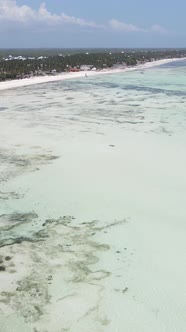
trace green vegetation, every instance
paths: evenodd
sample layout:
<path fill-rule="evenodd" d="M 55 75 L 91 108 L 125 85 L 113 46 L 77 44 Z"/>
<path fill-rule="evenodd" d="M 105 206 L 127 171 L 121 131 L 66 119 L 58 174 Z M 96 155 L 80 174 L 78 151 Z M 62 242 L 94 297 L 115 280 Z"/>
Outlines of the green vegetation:
<path fill-rule="evenodd" d="M 16 49 L 9 49 L 7 50 L 0 50 L 0 81 L 9 80 L 20 78 L 50 74 L 52 74 L 67 71 L 71 68 L 75 68 L 79 69 L 82 65 L 88 65 L 97 69 L 110 68 L 124 65 L 129 66 L 133 66 L 139 63 L 143 63 L 156 60 L 170 58 L 181 58 L 186 56 L 186 50 L 184 49 L 128 49 L 92 49 L 88 50 L 84 49 Z"/>

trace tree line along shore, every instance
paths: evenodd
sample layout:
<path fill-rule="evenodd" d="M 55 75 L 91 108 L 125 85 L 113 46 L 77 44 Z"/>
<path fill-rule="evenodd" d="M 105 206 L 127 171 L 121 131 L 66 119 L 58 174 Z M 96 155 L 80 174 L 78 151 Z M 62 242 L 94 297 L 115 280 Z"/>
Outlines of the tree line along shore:
<path fill-rule="evenodd" d="M 186 49 L 168 49 L 164 50 L 160 49 L 134 49 L 128 50 L 110 49 L 99 50 L 101 49 L 89 50 L 71 50 L 49 49 L 35 50 L 29 49 L 31 50 L 0 50 L 0 81 L 10 80 L 49 75 L 56 75 L 62 72 L 88 70 L 101 70 L 109 68 L 118 68 L 134 66 L 158 60 L 176 58 L 182 58 L 186 57 Z"/>

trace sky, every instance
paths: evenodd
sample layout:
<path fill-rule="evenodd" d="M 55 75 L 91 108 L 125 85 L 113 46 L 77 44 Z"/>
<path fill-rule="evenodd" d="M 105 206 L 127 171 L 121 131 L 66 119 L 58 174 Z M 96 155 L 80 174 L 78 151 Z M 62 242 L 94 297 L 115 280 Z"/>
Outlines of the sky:
<path fill-rule="evenodd" d="M 156 47 L 161 47 L 165 48 L 170 47 L 186 47 L 186 21 L 185 17 L 186 9 L 186 0 L 45 0 L 45 2 L 38 0 L 0 0 L 0 48 L 45 48 L 49 47 L 62 48 L 113 48 L 117 47 L 121 48 Z"/>

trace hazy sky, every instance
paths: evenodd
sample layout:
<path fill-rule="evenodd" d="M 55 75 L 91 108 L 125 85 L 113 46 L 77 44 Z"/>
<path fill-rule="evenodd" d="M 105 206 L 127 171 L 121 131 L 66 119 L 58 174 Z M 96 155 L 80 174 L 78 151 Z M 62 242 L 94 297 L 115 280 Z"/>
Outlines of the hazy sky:
<path fill-rule="evenodd" d="M 13 47 L 186 47 L 186 0 L 79 0 L 47 0 L 43 2 L 39 0 L 0 0 L 0 48 Z"/>

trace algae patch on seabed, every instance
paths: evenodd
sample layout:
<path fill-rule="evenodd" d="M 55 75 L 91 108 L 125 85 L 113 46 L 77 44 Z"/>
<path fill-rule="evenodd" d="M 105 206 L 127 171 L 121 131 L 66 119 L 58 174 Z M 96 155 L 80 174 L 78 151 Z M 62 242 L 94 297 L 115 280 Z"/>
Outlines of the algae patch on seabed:
<path fill-rule="evenodd" d="M 38 230 L 35 230 L 32 226 L 34 221 L 35 224 L 39 216 L 34 212 L 29 212 L 31 213 L 21 213 L 5 214 L 0 216 L 0 247 L 2 247 L 12 245 L 17 243 L 19 244 L 25 241 L 30 242 L 40 241 L 42 236 Z"/>
<path fill-rule="evenodd" d="M 14 153 L 14 151 L 10 151 L 5 149 L 1 149 L 0 152 L 0 163 L 1 161 L 0 168 L 0 182 L 7 182 L 10 178 L 14 178 L 16 176 L 21 175 L 26 172 L 30 171 L 31 172 L 38 170 L 38 167 L 46 164 L 49 163 L 54 160 L 59 158 L 60 157 L 49 154 L 29 154 L 19 155 Z"/>
<path fill-rule="evenodd" d="M 34 219 L 38 218 L 38 216 L 35 212 L 32 212 L 28 213 L 16 213 L 0 215 L 0 230 L 6 230 L 8 231 L 15 228 L 16 227 L 21 224 L 27 223 L 27 224 L 33 220 Z"/>
<path fill-rule="evenodd" d="M 11 199 L 19 199 L 23 197 L 23 195 L 21 195 L 15 192 L 4 192 L 0 191 L 0 200 L 4 200 L 5 201 Z"/>
<path fill-rule="evenodd" d="M 14 243 L 0 249 L 1 250 L 6 250 L 6 255 L 11 255 L 11 261 L 14 263 L 17 252 L 21 253 L 21 261 L 24 262 L 24 266 L 26 273 L 23 277 L 17 276 L 15 287 L 10 293 L 8 287 L 0 296 L 0 310 L 1 308 L 1 302 L 7 310 L 17 314 L 21 317 L 36 330 L 43 331 L 44 326 L 48 326 L 47 331 L 52 332 L 52 327 L 55 323 L 56 318 L 53 314 L 56 310 L 60 313 L 59 317 L 61 329 L 69 329 L 71 325 L 76 324 L 86 317 L 90 319 L 94 316 L 94 320 L 100 327 L 109 323 L 109 321 L 104 315 L 102 316 L 99 309 L 102 292 L 104 287 L 101 281 L 110 276 L 110 271 L 101 270 L 97 270 L 95 265 L 99 259 L 99 252 L 111 249 L 109 245 L 100 243 L 95 240 L 96 234 L 118 224 L 118 222 L 103 226 L 97 221 L 87 223 L 77 224 L 75 218 L 70 216 L 65 216 L 58 219 L 49 219 L 44 222 L 40 230 L 35 235 L 31 234 L 29 238 L 20 244 Z M 74 317 L 69 311 L 69 307 L 70 303 L 80 304 Z M 21 226 L 19 223 L 14 226 L 14 231 Z M 26 216 L 22 216 L 22 224 L 25 223 Z M 37 216 L 28 214 L 31 219 Z"/>

